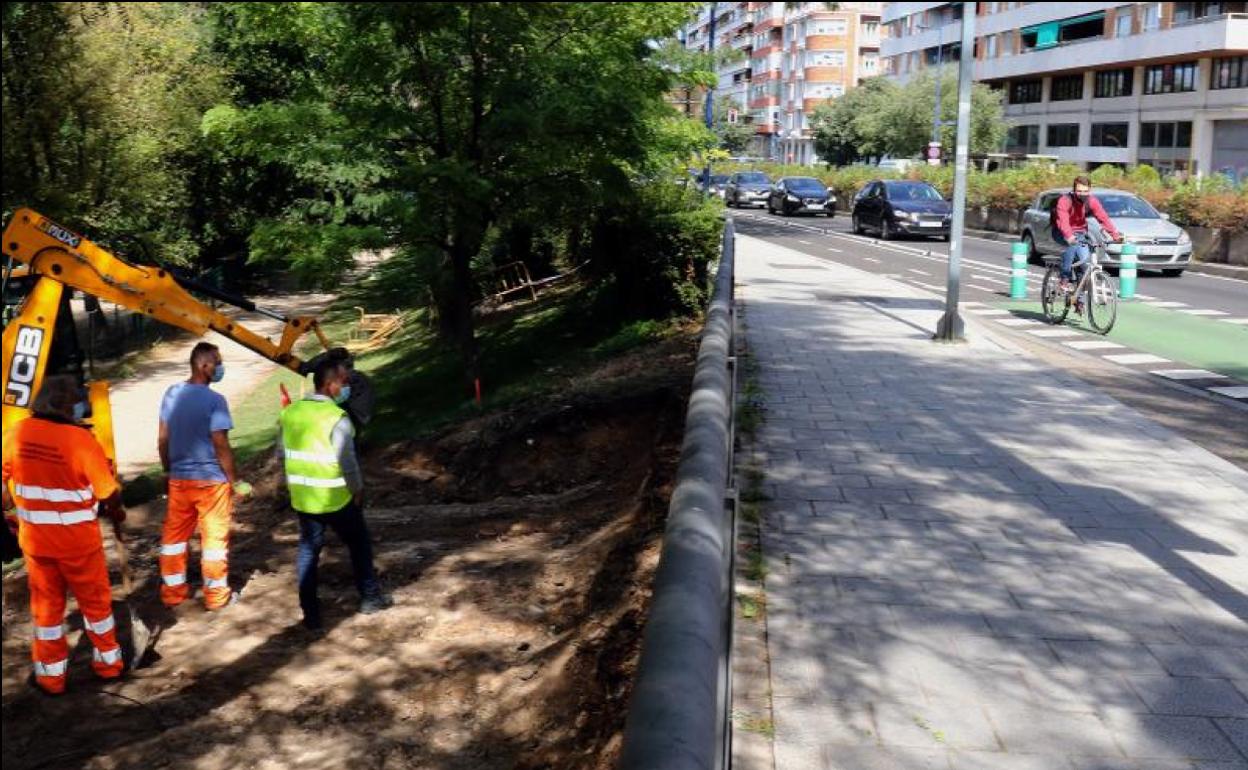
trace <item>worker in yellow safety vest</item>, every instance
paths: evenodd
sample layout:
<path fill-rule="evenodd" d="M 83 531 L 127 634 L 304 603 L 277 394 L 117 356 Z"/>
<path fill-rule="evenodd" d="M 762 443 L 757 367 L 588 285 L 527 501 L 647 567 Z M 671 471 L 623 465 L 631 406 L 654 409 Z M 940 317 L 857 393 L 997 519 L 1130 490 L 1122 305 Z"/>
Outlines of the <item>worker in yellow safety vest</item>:
<path fill-rule="evenodd" d="M 363 480 L 354 447 L 354 426 L 340 404 L 350 398 L 349 373 L 341 360 L 326 359 L 318 363 L 313 373 L 315 393 L 286 407 L 281 414 L 276 448 L 284 467 L 291 505 L 298 515 L 300 532 L 297 566 L 299 596 L 304 627 L 318 632 L 323 626 L 318 597 L 318 565 L 326 528 L 332 528 L 349 550 L 355 580 L 361 599 L 360 612 L 366 614 L 378 612 L 392 605 L 392 599 L 382 591 L 374 569 L 371 541 L 363 513 Z"/>

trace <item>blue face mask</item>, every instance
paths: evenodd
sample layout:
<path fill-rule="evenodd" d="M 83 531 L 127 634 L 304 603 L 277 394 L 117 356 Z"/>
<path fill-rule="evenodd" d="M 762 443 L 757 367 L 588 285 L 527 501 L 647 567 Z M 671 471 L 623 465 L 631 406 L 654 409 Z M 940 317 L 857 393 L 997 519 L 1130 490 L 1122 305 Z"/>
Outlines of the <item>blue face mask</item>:
<path fill-rule="evenodd" d="M 351 393 L 351 389 L 350 385 L 343 385 L 340 390 L 337 396 L 334 397 L 334 402 L 338 404 L 344 403 L 350 399 Z"/>
<path fill-rule="evenodd" d="M 78 401 L 73 406 L 73 419 L 76 421 L 81 421 L 85 419 L 88 409 L 88 404 L 84 401 Z"/>
<path fill-rule="evenodd" d="M 224 364 L 219 363 L 215 367 L 211 380 L 213 383 L 219 382 L 223 379 L 225 372 Z"/>

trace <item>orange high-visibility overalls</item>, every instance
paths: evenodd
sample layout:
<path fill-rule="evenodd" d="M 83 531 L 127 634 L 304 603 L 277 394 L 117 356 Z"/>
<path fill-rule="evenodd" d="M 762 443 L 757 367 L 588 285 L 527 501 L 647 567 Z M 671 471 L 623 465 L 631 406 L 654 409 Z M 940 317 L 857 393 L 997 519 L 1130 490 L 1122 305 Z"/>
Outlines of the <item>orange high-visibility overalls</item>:
<path fill-rule="evenodd" d="M 102 448 L 86 427 L 33 416 L 15 425 L 3 442 L 3 480 L 13 495 L 19 521 L 19 542 L 26 558 L 34 636 L 32 651 L 36 683 L 47 692 L 64 692 L 69 651 L 65 633 L 66 591 L 72 592 L 82 613 L 85 630 L 94 647 L 92 667 L 101 678 L 119 677 L 123 669 L 122 653 L 116 639 L 110 586 L 101 533 L 96 517 L 97 501 L 111 496 L 119 487 Z"/>

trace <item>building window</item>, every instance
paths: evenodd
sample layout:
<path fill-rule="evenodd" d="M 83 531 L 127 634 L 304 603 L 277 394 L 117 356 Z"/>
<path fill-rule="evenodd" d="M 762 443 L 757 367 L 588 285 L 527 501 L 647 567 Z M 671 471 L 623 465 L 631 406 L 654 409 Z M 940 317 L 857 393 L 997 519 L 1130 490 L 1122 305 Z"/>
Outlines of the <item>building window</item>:
<path fill-rule="evenodd" d="M 878 71 L 878 57 L 874 55 L 869 55 L 862 58 L 862 70 L 864 74 L 876 74 Z"/>
<path fill-rule="evenodd" d="M 984 37 L 985 45 L 985 58 L 992 59 L 997 57 L 997 45 L 998 41 L 996 35 L 988 35 Z"/>
<path fill-rule="evenodd" d="M 1079 145 L 1079 124 L 1052 124 L 1047 127 L 1047 147 L 1071 147 Z"/>
<path fill-rule="evenodd" d="M 1124 148 L 1128 146 L 1128 133 L 1129 129 L 1127 123 L 1094 123 L 1091 127 L 1091 146 L 1106 147 L 1120 147 Z"/>
<path fill-rule="evenodd" d="M 1228 11 L 1234 11 L 1234 8 L 1226 8 L 1227 4 L 1233 6 L 1233 3 L 1211 2 L 1175 2 L 1173 12 L 1173 23 L 1177 24 L 1210 16 L 1216 16 Z"/>
<path fill-rule="evenodd" d="M 868 21 L 863 23 L 862 35 L 869 40 L 873 40 L 879 37 L 879 22 L 875 21 Z"/>
<path fill-rule="evenodd" d="M 1084 79 L 1083 74 L 1051 78 L 1051 88 L 1050 101 L 1082 100 Z"/>
<path fill-rule="evenodd" d="M 1212 60 L 1210 88 L 1216 90 L 1220 89 L 1241 88 L 1248 87 L 1248 56 L 1239 56 Z"/>
<path fill-rule="evenodd" d="M 1147 32 L 1156 30 L 1160 28 L 1161 10 L 1161 3 L 1148 3 L 1143 6 L 1144 12 L 1143 16 L 1142 31 Z"/>
<path fill-rule="evenodd" d="M 836 19 L 832 20 L 822 20 L 814 22 L 812 35 L 824 35 L 845 36 L 847 29 L 847 22 L 842 19 Z"/>
<path fill-rule="evenodd" d="M 1038 25 L 1021 29 L 1021 45 L 1024 50 L 1042 50 L 1069 43 L 1096 38 L 1103 36 L 1105 12 L 1101 11 L 1091 14 L 1048 22 Z"/>
<path fill-rule="evenodd" d="M 1038 79 L 1011 81 L 1009 91 L 1009 104 L 1016 104 L 1037 103 L 1042 101 L 1042 81 Z"/>
<path fill-rule="evenodd" d="M 1130 96 L 1132 92 L 1133 69 L 1128 68 L 1123 69 L 1096 71 L 1094 78 L 1094 97 L 1099 98 Z"/>
<path fill-rule="evenodd" d="M 1140 147 L 1145 148 L 1187 148 L 1191 147 L 1192 122 L 1141 122 Z"/>
<path fill-rule="evenodd" d="M 836 51 L 813 51 L 807 53 L 806 62 L 806 66 L 815 67 L 845 67 L 846 55 L 844 51 L 838 50 Z"/>
<path fill-rule="evenodd" d="M 1196 61 L 1149 66 L 1145 70 L 1144 94 L 1156 94 L 1194 91 L 1196 87 L 1197 71 L 1198 66 Z"/>
<path fill-rule="evenodd" d="M 1007 153 L 1018 154 L 1034 154 L 1038 152 L 1039 146 L 1039 125 L 1020 125 L 1010 127 L 1007 134 L 1006 147 Z"/>
<path fill-rule="evenodd" d="M 1115 37 L 1125 37 L 1131 35 L 1134 9 L 1132 5 L 1118 7 L 1115 14 Z"/>

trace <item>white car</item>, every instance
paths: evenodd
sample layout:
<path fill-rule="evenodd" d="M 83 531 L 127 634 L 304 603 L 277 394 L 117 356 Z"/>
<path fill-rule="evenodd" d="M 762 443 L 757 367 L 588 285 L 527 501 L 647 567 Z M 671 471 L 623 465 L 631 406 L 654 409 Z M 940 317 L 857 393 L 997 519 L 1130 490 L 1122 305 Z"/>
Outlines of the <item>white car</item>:
<path fill-rule="evenodd" d="M 1129 192 L 1105 188 L 1094 188 L 1092 192 L 1125 240 L 1138 248 L 1138 265 L 1139 269 L 1160 270 L 1165 276 L 1179 276 L 1190 264 L 1192 253 L 1192 240 L 1185 230 L 1169 221 L 1169 215 L 1159 212 L 1143 199 Z M 1028 246 L 1030 258 L 1037 259 L 1045 255 L 1060 255 L 1066 247 L 1053 236 L 1052 216 L 1060 196 L 1069 193 L 1069 189 L 1052 189 L 1040 193 L 1023 215 L 1022 239 Z M 1107 255 L 1102 264 L 1108 267 L 1119 267 L 1122 244 L 1111 243 L 1106 246 Z"/>

